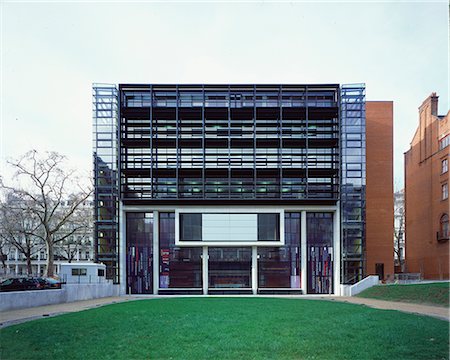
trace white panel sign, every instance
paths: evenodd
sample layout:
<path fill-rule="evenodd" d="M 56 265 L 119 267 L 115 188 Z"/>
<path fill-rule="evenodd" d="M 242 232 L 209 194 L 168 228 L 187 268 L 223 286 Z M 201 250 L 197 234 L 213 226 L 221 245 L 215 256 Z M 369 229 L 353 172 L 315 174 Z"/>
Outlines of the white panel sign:
<path fill-rule="evenodd" d="M 215 213 L 213 214 L 202 214 L 202 240 L 204 241 L 220 242 L 224 241 L 229 242 L 229 241 L 244 242 L 257 242 L 257 214 L 227 214 Z"/>

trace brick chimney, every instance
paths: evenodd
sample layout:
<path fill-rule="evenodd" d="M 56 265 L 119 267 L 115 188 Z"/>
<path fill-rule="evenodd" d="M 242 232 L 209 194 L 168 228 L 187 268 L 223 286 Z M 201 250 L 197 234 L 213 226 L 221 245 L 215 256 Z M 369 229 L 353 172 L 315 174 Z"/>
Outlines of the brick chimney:
<path fill-rule="evenodd" d="M 435 116 L 439 115 L 438 114 L 438 97 L 434 91 L 429 97 L 431 106 L 431 114 Z"/>
<path fill-rule="evenodd" d="M 434 92 L 425 99 L 419 108 L 420 113 L 429 107 L 430 108 L 426 111 L 430 111 L 431 115 L 437 116 L 438 110 L 438 100 L 439 96 L 436 95 L 436 92 Z"/>

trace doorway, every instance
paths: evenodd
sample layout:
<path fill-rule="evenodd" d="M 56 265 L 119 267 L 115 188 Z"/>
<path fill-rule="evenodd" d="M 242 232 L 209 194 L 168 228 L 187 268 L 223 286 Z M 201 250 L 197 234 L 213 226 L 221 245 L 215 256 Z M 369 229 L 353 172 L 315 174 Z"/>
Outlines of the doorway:
<path fill-rule="evenodd" d="M 208 263 L 208 287 L 211 289 L 251 289 L 252 285 L 251 281 L 252 277 L 252 252 L 250 247 L 212 247 L 208 249 L 209 258 Z"/>

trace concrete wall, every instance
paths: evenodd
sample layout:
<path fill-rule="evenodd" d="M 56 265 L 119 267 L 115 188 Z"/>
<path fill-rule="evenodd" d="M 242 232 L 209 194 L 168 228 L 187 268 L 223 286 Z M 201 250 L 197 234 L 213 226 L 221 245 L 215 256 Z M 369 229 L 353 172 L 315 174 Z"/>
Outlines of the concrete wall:
<path fill-rule="evenodd" d="M 119 295 L 119 287 L 109 282 L 108 283 L 96 284 L 63 284 L 61 289 L 43 290 L 19 291 L 13 292 L 4 292 L 0 293 L 0 311 L 5 311 L 32 307 L 78 301 Z"/>
<path fill-rule="evenodd" d="M 365 278 L 357 283 L 353 285 L 342 285 L 341 294 L 343 296 L 353 296 L 371 287 L 379 284 L 379 277 L 376 275 L 372 275 Z"/>

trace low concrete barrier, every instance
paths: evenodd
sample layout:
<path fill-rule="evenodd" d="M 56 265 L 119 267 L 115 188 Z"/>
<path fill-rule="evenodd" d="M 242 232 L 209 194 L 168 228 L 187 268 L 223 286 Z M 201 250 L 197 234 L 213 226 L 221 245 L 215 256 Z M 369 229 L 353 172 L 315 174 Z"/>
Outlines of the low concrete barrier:
<path fill-rule="evenodd" d="M 371 287 L 379 284 L 379 276 L 377 275 L 370 275 L 365 278 L 357 283 L 352 285 L 341 285 L 341 295 L 344 296 L 353 296 Z"/>
<path fill-rule="evenodd" d="M 114 285 L 110 282 L 104 282 L 106 283 L 92 284 L 64 284 L 61 289 L 41 290 L 20 291 L 10 292 L 0 292 L 0 311 L 5 311 L 40 306 L 64 303 L 105 297 L 118 296 L 119 294 L 119 285 Z"/>

